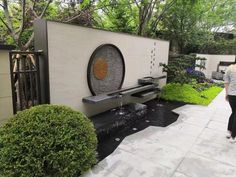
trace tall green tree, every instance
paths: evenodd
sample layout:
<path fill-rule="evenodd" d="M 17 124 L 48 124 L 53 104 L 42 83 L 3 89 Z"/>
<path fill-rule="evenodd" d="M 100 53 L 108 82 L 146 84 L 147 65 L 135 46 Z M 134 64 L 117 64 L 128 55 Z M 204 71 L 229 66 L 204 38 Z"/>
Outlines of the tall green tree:
<path fill-rule="evenodd" d="M 216 32 L 231 23 L 233 23 L 234 18 L 233 13 L 235 13 L 235 0 L 182 0 L 177 0 L 174 6 L 171 7 L 167 13 L 165 18 L 163 19 L 159 28 L 160 31 L 164 32 L 164 38 L 172 41 L 172 45 L 177 46 L 177 51 L 181 53 L 187 53 L 191 51 L 190 48 L 195 46 L 200 47 L 204 47 L 206 42 L 210 41 L 214 41 L 214 36 L 213 31 Z"/>
<path fill-rule="evenodd" d="M 55 3 L 55 4 L 58 8 L 58 13 L 57 20 L 60 21 L 67 23 L 74 23 L 87 26 L 92 26 L 93 22 L 93 9 L 95 4 L 95 0 L 71 0 L 65 1 L 57 0 L 53 2 Z"/>
<path fill-rule="evenodd" d="M 160 21 L 164 19 L 165 17 L 166 12 L 173 6 L 175 5 L 176 0 L 145 0 L 139 1 L 135 0 L 135 3 L 139 10 L 139 15 L 138 32 L 136 32 L 140 35 L 142 35 L 146 36 L 151 34 L 156 30 L 158 25 Z"/>
<path fill-rule="evenodd" d="M 134 2 L 133 2 L 126 0 L 99 0 L 97 5 L 95 8 L 94 18 L 97 23 L 94 24 L 98 27 L 103 28 L 110 30 L 119 32 L 136 33 L 137 29 L 138 19 L 138 10 L 136 6 L 135 7 Z"/>
<path fill-rule="evenodd" d="M 89 0 L 80 1 L 72 0 L 67 1 L 55 0 L 19 0 L 21 1 L 15 0 L 0 0 L 0 25 L 1 29 L 0 37 L 2 41 L 7 41 L 7 43 L 13 44 L 17 46 L 21 50 L 26 50 L 33 46 L 32 45 L 34 37 L 33 28 L 33 21 L 37 19 L 41 19 L 43 18 L 62 21 L 64 22 L 73 23 L 73 22 L 78 23 L 78 19 L 84 19 L 85 22 L 89 21 L 84 18 L 88 11 L 84 11 L 93 2 Z"/>
<path fill-rule="evenodd" d="M 23 50 L 27 50 L 32 44 L 34 38 L 34 34 L 28 30 L 32 29 L 32 24 L 34 19 L 39 19 L 44 17 L 52 1 L 52 0 L 45 1 L 43 0 L 37 0 L 33 1 L 25 0 L 18 1 L 8 0 L 2 0 L 1 2 L 0 0 L 1 13 L 4 14 L 0 16 L 0 22 L 1 22 L 0 26 L 2 26 L 6 30 L 5 33 L 7 33 L 10 37 L 13 43 L 17 45 L 19 49 Z"/>
<path fill-rule="evenodd" d="M 234 31 L 236 22 L 236 4 L 235 0 L 62 0 L 0 0 L 0 39 L 9 43 L 14 43 L 20 50 L 27 50 L 32 44 L 34 36 L 32 29 L 33 20 L 42 18 L 53 19 L 69 23 L 73 23 L 97 27 L 114 31 L 133 33 L 144 36 L 155 36 L 170 40 L 178 47 L 178 51 L 182 53 L 188 52 L 190 48 L 196 46 L 202 48 L 206 46 L 206 41 L 210 42 L 214 41 L 212 31 L 218 32 L 224 28 L 231 26 L 230 31 Z"/>
<path fill-rule="evenodd" d="M 178 47 L 177 50 L 181 53 L 185 53 L 186 51 L 185 50 L 189 43 L 191 43 L 194 41 L 198 40 L 199 35 L 198 34 L 203 30 L 197 30 L 202 14 L 201 4 L 197 1 L 181 0 L 177 0 L 177 1 L 174 7 L 173 5 L 168 12 L 166 16 L 167 17 L 162 20 L 162 23 L 161 30 L 164 31 L 165 37 L 173 42 L 171 43 Z"/>
<path fill-rule="evenodd" d="M 236 26 L 236 1 L 234 0 L 201 0 L 202 7 L 203 11 L 203 18 L 202 22 L 204 26 L 205 27 L 209 29 L 213 29 L 214 32 L 219 32 L 223 27 L 225 31 L 226 32 L 231 31 L 226 27 L 229 26 L 229 25 L 235 28 Z"/>
<path fill-rule="evenodd" d="M 101 27 L 108 29 L 114 30 L 115 31 L 119 31 L 135 33 L 139 35 L 146 36 L 152 34 L 152 31 L 155 31 L 159 23 L 165 16 L 164 16 L 171 6 L 173 6 L 176 0 L 169 0 L 165 1 L 161 0 L 99 0 L 96 9 L 97 14 L 95 16 Z"/>

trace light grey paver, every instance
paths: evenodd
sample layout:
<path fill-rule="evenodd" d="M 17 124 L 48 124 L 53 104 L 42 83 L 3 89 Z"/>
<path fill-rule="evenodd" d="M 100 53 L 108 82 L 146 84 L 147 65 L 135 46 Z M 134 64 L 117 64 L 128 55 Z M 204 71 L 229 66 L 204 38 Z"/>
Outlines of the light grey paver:
<path fill-rule="evenodd" d="M 226 133 L 227 131 L 227 123 L 225 122 L 211 120 L 207 126 L 207 127 L 212 129 L 215 130 L 222 131 Z"/>
<path fill-rule="evenodd" d="M 190 177 L 235 177 L 236 175 L 236 168 L 225 164 L 218 161 L 212 160 L 193 153 L 189 153 L 184 159 L 184 161 L 183 161 L 178 169 L 178 171 L 189 176 Z"/>
<path fill-rule="evenodd" d="M 191 177 L 189 176 L 188 176 L 185 174 L 179 172 L 175 172 L 175 174 L 171 177 Z"/>
<path fill-rule="evenodd" d="M 135 154 L 135 155 L 129 152 L 122 150 L 119 147 L 115 152 L 105 159 L 101 161 L 98 165 L 108 171 L 110 171 L 117 175 L 121 177 L 136 177 L 147 176 L 154 177 L 158 176 L 163 177 L 169 176 L 173 173 L 173 169 L 165 167 L 147 160 Z"/>
<path fill-rule="evenodd" d="M 186 152 L 179 149 L 175 147 L 163 144 L 156 142 L 151 142 L 150 140 L 150 143 L 142 144 L 138 143 L 125 145 L 120 145 L 119 147 L 120 149 L 131 153 L 135 156 L 137 155 L 142 158 L 146 161 L 150 162 L 154 164 L 158 164 L 164 166 L 168 168 L 175 169 L 181 161 Z"/>
<path fill-rule="evenodd" d="M 199 138 L 194 145 L 191 150 L 191 152 L 202 155 L 202 156 L 207 157 L 210 159 L 213 159 L 236 167 L 236 148 L 235 144 L 225 143 L 226 144 L 220 143 L 222 144 L 215 143 L 210 141 L 210 139 L 201 139 Z"/>
<path fill-rule="evenodd" d="M 229 143 L 228 139 L 224 138 L 227 136 L 223 133 L 222 132 L 222 131 L 212 129 L 208 128 L 205 128 L 203 132 L 202 132 L 198 138 L 200 139 L 204 139 L 212 143 L 213 144 L 222 144 L 226 146 L 230 144 Z"/>
<path fill-rule="evenodd" d="M 80 177 L 120 177 L 114 174 L 110 171 L 104 169 L 99 166 L 94 166 L 96 167 L 92 167 L 94 168 L 85 174 Z"/>

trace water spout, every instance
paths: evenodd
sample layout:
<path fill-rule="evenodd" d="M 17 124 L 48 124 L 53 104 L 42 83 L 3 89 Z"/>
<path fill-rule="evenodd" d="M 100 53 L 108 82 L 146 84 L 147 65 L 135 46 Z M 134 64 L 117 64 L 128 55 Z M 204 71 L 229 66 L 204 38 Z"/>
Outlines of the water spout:
<path fill-rule="evenodd" d="M 125 109 L 123 106 L 123 95 L 120 94 L 116 96 L 119 98 L 119 105 L 120 105 L 117 111 L 117 114 L 121 116 L 122 116 L 126 114 Z"/>

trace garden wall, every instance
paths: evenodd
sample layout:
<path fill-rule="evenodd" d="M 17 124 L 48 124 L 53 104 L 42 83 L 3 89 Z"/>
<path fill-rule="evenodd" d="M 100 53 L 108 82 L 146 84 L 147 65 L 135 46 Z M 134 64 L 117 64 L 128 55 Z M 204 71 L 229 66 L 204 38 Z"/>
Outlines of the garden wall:
<path fill-rule="evenodd" d="M 12 47 L 13 46 L 0 45 L 0 125 L 4 122 L 11 116 L 13 115 L 12 96 L 11 88 L 10 73 L 9 55 L 9 51 Z"/>
<path fill-rule="evenodd" d="M 217 55 L 201 54 L 197 54 L 197 57 L 203 57 L 207 59 L 205 62 L 205 65 L 206 69 L 204 70 L 203 71 L 207 78 L 211 78 L 212 74 L 212 72 L 217 70 L 217 67 L 220 61 L 230 62 L 234 62 L 235 60 L 235 55 Z"/>
<path fill-rule="evenodd" d="M 43 21 L 39 21 L 35 23 L 36 44 L 35 42 L 36 50 L 43 49 L 45 52 L 45 46 L 47 46 L 47 54 L 49 65 L 50 103 L 67 105 L 77 109 L 83 112 L 88 116 L 90 116 L 106 110 L 116 106 L 119 104 L 117 100 L 97 105 L 84 104 L 81 99 L 88 96 L 91 96 L 87 81 L 87 69 L 90 58 L 96 48 L 103 44 L 112 44 L 119 48 L 124 58 L 125 66 L 125 75 L 122 88 L 137 85 L 137 79 L 148 76 L 160 76 L 165 75 L 159 65 L 160 62 L 167 63 L 168 59 L 169 46 L 169 42 L 165 41 L 147 38 L 120 33 L 116 33 L 107 31 L 55 22 L 49 21 L 45 22 L 46 27 L 42 27 Z M 127 98 L 125 102 L 144 102 L 144 99 L 135 99 Z M 43 29 L 46 29 L 47 39 L 42 41 Z M 162 86 L 166 83 L 166 79 L 160 80 L 160 86 Z"/>

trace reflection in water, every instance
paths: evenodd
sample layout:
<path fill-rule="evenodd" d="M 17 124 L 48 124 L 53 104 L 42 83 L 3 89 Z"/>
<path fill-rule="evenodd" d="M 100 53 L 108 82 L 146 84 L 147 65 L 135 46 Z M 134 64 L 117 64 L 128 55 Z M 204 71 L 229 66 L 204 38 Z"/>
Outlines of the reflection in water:
<path fill-rule="evenodd" d="M 163 104 L 156 104 L 157 107 L 163 107 Z"/>
<path fill-rule="evenodd" d="M 115 138 L 115 141 L 119 142 L 120 140 L 120 138 Z"/>

